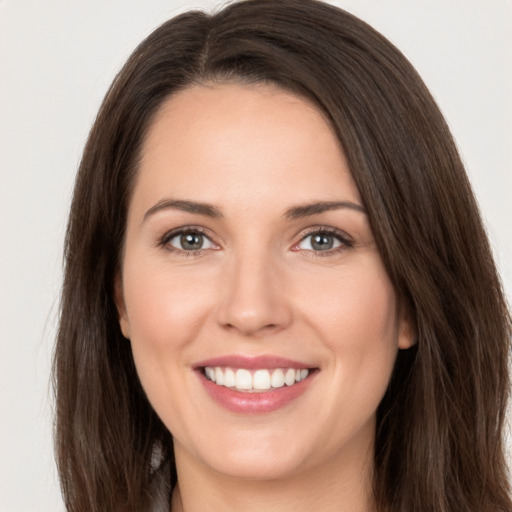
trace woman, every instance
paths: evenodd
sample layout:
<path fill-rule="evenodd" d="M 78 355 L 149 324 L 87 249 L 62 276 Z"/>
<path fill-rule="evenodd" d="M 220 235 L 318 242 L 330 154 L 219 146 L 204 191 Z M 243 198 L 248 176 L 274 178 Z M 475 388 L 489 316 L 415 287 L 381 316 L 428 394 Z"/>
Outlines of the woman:
<path fill-rule="evenodd" d="M 77 179 L 66 242 L 66 269 L 55 368 L 57 387 L 57 457 L 68 510 L 204 510 L 503 511 L 511 510 L 501 436 L 509 387 L 507 367 L 511 324 L 478 210 L 449 130 L 421 79 L 397 49 L 367 25 L 342 10 L 311 0 L 251 0 L 230 5 L 211 16 L 193 11 L 171 20 L 152 33 L 135 51 L 112 85 L 89 137 Z"/>

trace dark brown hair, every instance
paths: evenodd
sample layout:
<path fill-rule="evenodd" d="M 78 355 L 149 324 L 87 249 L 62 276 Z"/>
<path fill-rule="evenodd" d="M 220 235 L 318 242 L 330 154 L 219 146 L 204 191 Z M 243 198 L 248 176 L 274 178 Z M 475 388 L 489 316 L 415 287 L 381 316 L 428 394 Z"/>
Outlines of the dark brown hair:
<path fill-rule="evenodd" d="M 56 453 L 66 506 L 72 512 L 145 511 L 152 481 L 163 467 L 171 467 L 171 487 L 175 481 L 171 436 L 150 406 L 137 377 L 129 343 L 121 336 L 112 285 L 122 250 L 127 210 L 144 135 L 163 101 L 181 88 L 204 82 L 272 83 L 310 100 L 328 116 L 343 148 L 366 209 L 381 256 L 400 300 L 414 320 L 418 343 L 410 350 L 400 351 L 389 387 L 377 413 L 374 492 L 380 509 L 396 512 L 511 512 L 502 434 L 510 382 L 507 367 L 510 346 L 511 322 L 476 203 L 452 137 L 432 97 L 410 63 L 390 42 L 362 21 L 344 11 L 314 0 L 250 0 L 231 4 L 216 13 L 188 12 L 168 21 L 152 33 L 134 52 L 109 89 L 86 145 L 76 181 L 65 246 L 65 276 L 62 295 L 60 325 L 54 363 L 56 395 Z M 155 464 L 155 453 L 160 455 L 161 465 Z"/>

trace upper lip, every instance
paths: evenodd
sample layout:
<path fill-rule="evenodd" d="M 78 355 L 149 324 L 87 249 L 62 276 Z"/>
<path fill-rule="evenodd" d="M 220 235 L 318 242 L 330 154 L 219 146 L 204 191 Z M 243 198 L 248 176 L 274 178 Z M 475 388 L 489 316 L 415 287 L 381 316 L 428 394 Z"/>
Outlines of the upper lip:
<path fill-rule="evenodd" d="M 312 365 L 303 363 L 295 360 L 272 355 L 253 356 L 235 355 L 226 355 L 203 360 L 193 365 L 197 369 L 207 367 L 225 367 L 251 369 L 274 369 L 281 368 L 310 369 L 314 367 Z"/>

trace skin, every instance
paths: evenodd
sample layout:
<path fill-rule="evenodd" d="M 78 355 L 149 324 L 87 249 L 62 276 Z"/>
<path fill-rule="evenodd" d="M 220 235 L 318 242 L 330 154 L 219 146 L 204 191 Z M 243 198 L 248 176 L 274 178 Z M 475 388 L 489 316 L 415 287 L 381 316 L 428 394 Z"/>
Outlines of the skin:
<path fill-rule="evenodd" d="M 288 92 L 266 85 L 209 84 L 190 87 L 165 101 L 144 140 L 140 168 L 129 207 L 123 265 L 115 287 L 121 328 L 131 343 L 137 371 L 151 404 L 173 435 L 179 484 L 173 496 L 173 511 L 250 511 L 345 510 L 367 512 L 375 509 L 371 494 L 372 460 L 376 410 L 388 384 L 397 352 L 412 345 L 411 323 L 398 311 L 396 295 L 379 256 L 362 202 L 339 143 L 324 116 L 310 103 Z M 300 361 L 318 369 L 305 392 L 285 407 L 269 413 L 250 415 L 228 411 L 210 398 L 193 368 L 198 361 L 228 354 L 275 355 Z M 185 226 L 200 227 L 206 237 L 202 250 L 186 254 L 177 238 L 161 240 L 168 231 Z M 223 216 L 213 217 L 169 207 L 155 210 L 154 206 L 168 199 L 213 204 Z M 297 218 L 286 217 L 287 209 L 319 201 L 344 201 L 361 207 L 341 207 Z M 309 234 L 326 228 L 338 230 L 349 243 L 330 237 L 336 247 L 326 251 L 314 250 Z"/>

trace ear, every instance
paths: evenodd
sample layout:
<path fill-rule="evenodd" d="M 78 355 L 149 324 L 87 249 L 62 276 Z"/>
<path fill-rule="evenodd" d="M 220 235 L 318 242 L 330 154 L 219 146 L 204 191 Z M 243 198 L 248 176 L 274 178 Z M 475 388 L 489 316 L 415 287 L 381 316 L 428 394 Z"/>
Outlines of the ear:
<path fill-rule="evenodd" d="M 408 349 L 417 343 L 417 332 L 415 319 L 409 307 L 402 305 L 399 306 L 398 321 L 398 349 Z"/>
<path fill-rule="evenodd" d="M 114 280 L 114 298 L 116 306 L 118 313 L 118 317 L 120 328 L 122 333 L 125 338 L 130 339 L 130 331 L 128 317 L 125 304 L 123 288 L 121 275 L 119 271 L 117 271 Z"/>

